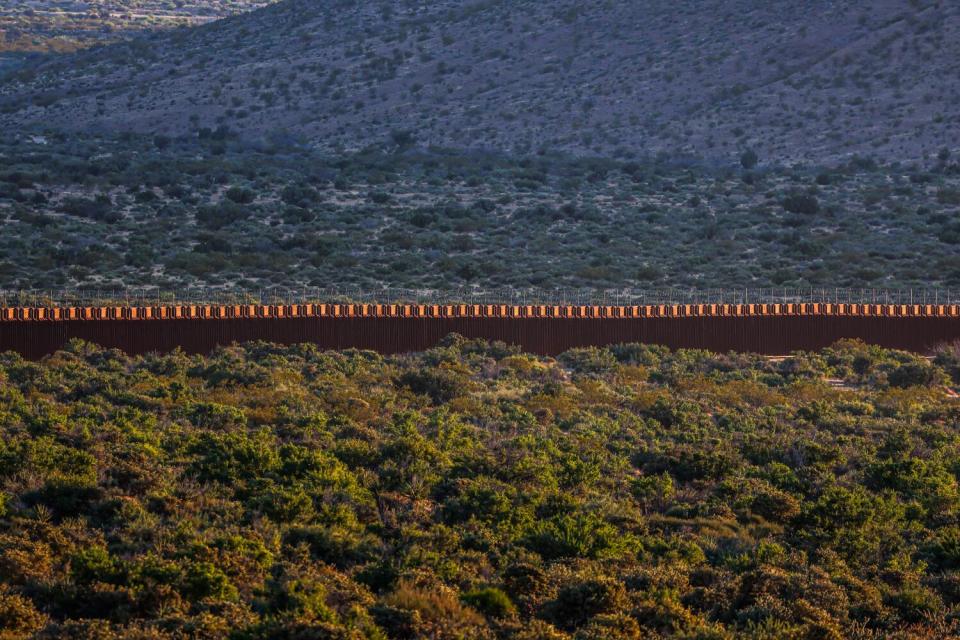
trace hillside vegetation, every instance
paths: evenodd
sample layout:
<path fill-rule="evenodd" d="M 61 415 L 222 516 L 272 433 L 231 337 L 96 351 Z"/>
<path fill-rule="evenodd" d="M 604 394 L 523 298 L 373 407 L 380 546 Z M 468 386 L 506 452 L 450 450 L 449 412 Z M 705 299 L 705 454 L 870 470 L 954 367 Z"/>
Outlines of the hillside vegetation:
<path fill-rule="evenodd" d="M 62 137 L 0 139 L 0 282 L 8 288 L 159 286 L 170 290 L 193 285 L 237 286 L 255 290 L 267 287 L 427 287 L 447 289 L 479 285 L 486 288 L 625 287 L 960 287 L 960 166 L 950 153 L 924 165 L 886 165 L 862 159 L 829 168 L 782 170 L 713 170 L 664 162 L 586 160 L 560 156 L 509 157 L 500 155 L 405 151 L 395 144 L 361 154 L 326 157 L 277 140 L 252 148 L 225 130 L 205 131 L 199 140 L 179 141 L 161 137 L 114 139 Z"/>
<path fill-rule="evenodd" d="M 644 638 L 942 638 L 957 635 L 960 607 L 960 403 L 946 395 L 944 384 L 960 384 L 960 351 L 945 349 L 934 364 L 907 354 L 850 343 L 776 362 L 754 357 L 633 346 L 570 351 L 554 361 L 452 336 L 434 351 L 402 357 L 254 344 L 193 357 L 178 353 L 137 358 L 79 343 L 38 364 L 0 355 L 0 626 L 5 638 L 223 638 L 625 640 Z"/>
<path fill-rule="evenodd" d="M 740 640 L 935 640 L 960 637 L 960 343 L 940 346 L 930 359 L 846 340 L 820 352 L 778 358 L 624 345 L 538 357 L 509 346 L 450 335 L 428 352 L 398 356 L 261 343 L 135 357 L 78 341 L 38 363 L 0 353 L 0 640 Z M 339 288 L 348 294 L 391 287 L 475 290 L 669 288 L 726 289 L 951 289 L 960 288 L 960 3 L 940 0 L 430 0 L 0 0 L 0 289 L 18 300 L 48 299 L 15 290 L 156 288 L 174 290 Z"/>
<path fill-rule="evenodd" d="M 957 138 L 959 85 L 952 65 L 960 56 L 960 4 L 931 0 L 880 0 L 866 4 L 825 0 L 674 0 L 581 2 L 577 0 L 442 0 L 434 2 L 286 0 L 268 8 L 198 28 L 154 35 L 29 65 L 0 84 L 0 126 L 9 129 L 41 127 L 181 135 L 224 125 L 253 140 L 274 132 L 295 136 L 325 150 L 355 150 L 403 131 L 421 145 L 531 153 L 541 150 L 571 152 L 579 155 L 690 154 L 730 164 L 748 147 L 766 161 L 832 162 L 858 153 L 888 160 L 928 158 Z"/>

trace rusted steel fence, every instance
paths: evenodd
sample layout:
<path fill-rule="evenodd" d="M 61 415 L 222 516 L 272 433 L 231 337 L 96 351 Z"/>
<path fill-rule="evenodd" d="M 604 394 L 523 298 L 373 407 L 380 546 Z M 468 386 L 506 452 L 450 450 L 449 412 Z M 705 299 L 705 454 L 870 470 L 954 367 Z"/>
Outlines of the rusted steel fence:
<path fill-rule="evenodd" d="M 555 354 L 573 347 L 632 342 L 661 344 L 674 348 L 747 351 L 772 354 L 825 347 L 841 338 L 856 338 L 886 347 L 925 352 L 943 343 L 960 340 L 960 305 L 949 292 L 872 292 L 857 296 L 846 290 L 823 295 L 742 291 L 734 295 L 727 290 L 713 297 L 697 292 L 622 292 L 590 293 L 590 303 L 568 302 L 574 296 L 535 296 L 529 291 L 499 298 L 476 296 L 469 302 L 459 293 L 414 296 L 409 293 L 379 298 L 390 302 L 362 302 L 358 296 L 325 293 L 269 302 L 263 294 L 213 301 L 211 295 L 197 301 L 97 294 L 55 298 L 32 293 L 0 297 L 0 351 L 13 350 L 29 358 L 38 358 L 62 348 L 70 339 L 77 338 L 134 353 L 169 350 L 179 347 L 189 352 L 206 352 L 219 345 L 256 340 L 284 343 L 310 342 L 331 349 L 357 348 L 389 353 L 422 350 L 433 346 L 450 333 L 511 343 L 535 353 Z"/>

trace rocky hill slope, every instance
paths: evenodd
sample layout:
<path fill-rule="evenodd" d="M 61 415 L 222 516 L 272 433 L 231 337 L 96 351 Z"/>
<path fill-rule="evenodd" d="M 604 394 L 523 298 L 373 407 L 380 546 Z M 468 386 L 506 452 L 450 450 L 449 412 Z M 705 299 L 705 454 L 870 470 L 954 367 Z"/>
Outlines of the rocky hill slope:
<path fill-rule="evenodd" d="M 8 76 L 0 85 L 0 125 L 183 135 L 223 126 L 249 139 L 282 136 L 331 150 L 411 144 L 530 153 L 545 150 L 626 157 L 662 153 L 736 162 L 745 148 L 755 149 L 762 162 L 829 162 L 858 153 L 888 160 L 929 158 L 957 138 L 960 85 L 951 67 L 960 56 L 960 4 L 924 0 L 876 0 L 868 5 L 827 0 L 673 0 L 581 2 L 574 0 L 444 0 L 430 3 L 287 0 L 264 9 L 193 29 L 160 34 L 47 61 Z"/>

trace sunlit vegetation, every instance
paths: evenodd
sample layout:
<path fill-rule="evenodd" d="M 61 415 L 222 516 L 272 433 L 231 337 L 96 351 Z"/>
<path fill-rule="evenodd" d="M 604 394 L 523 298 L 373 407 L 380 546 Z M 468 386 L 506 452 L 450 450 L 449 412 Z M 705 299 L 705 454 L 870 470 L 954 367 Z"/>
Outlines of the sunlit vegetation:
<path fill-rule="evenodd" d="M 5 53 L 64 53 L 91 46 L 126 39 L 141 33 L 202 24 L 215 19 L 268 4 L 270 0 L 18 0 L 0 5 L 0 57 Z"/>
<path fill-rule="evenodd" d="M 944 348 L 934 361 L 851 342 L 782 360 L 629 345 L 573 351 L 551 360 L 453 336 L 427 353 L 398 357 L 257 344 L 221 349 L 206 357 L 177 354 L 133 358 L 79 342 L 39 364 L 8 354 L 0 356 L 0 622 L 4 637 L 149 638 L 533 639 L 746 638 L 941 638 L 956 635 L 960 594 L 960 405 L 948 389 L 960 383 L 957 348 Z"/>

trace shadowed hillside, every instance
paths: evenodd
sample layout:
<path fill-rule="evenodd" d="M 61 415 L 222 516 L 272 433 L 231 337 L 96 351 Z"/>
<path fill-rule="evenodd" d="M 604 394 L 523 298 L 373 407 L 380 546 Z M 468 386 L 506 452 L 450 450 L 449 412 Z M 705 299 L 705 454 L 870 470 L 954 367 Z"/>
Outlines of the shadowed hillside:
<path fill-rule="evenodd" d="M 548 156 L 518 159 L 488 154 L 415 152 L 327 155 L 272 145 L 256 150 L 240 140 L 211 133 L 189 142 L 156 136 L 114 140 L 72 135 L 0 140 L 0 281 L 10 288 L 162 286 L 320 287 L 509 288 L 546 287 L 877 287 L 960 287 L 960 163 L 953 157 L 918 166 L 877 166 L 862 160 L 819 170 L 693 170 L 669 163 Z"/>
<path fill-rule="evenodd" d="M 0 126 L 55 125 L 73 130 L 127 130 L 178 135 L 224 126 L 248 139 L 281 134 L 328 149 L 417 144 L 526 153 L 542 150 L 621 156 L 662 152 L 735 162 L 745 148 L 755 149 L 762 161 L 832 161 L 855 153 L 889 159 L 916 159 L 937 153 L 957 132 L 957 83 L 949 67 L 960 53 L 960 6 L 946 2 L 879 0 L 866 7 L 859 3 L 736 0 L 579 3 L 571 0 L 418 3 L 289 0 L 265 9 L 195 29 L 156 35 L 45 62 L 7 78 L 0 87 Z"/>

